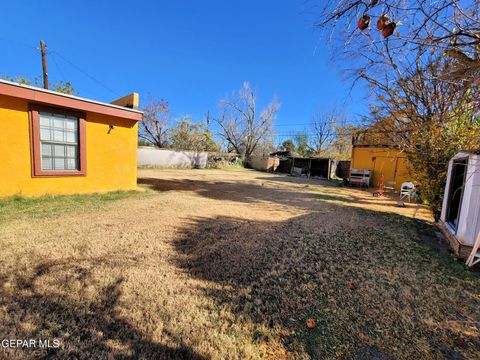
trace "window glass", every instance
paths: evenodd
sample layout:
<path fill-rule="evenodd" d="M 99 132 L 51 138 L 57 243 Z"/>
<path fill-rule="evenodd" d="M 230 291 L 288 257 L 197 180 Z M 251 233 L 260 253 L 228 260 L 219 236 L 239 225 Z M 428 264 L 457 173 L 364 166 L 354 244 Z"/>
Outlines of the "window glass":
<path fill-rule="evenodd" d="M 40 140 L 50 140 L 51 138 L 51 132 L 49 128 L 41 128 L 40 131 Z"/>
<path fill-rule="evenodd" d="M 50 124 L 50 120 L 49 115 L 45 113 L 41 113 L 40 116 L 40 126 L 47 126 L 45 127 L 51 126 Z"/>
<path fill-rule="evenodd" d="M 50 144 L 47 144 L 43 143 L 42 145 L 42 149 L 41 151 L 43 156 L 52 156 L 52 149 Z"/>
<path fill-rule="evenodd" d="M 78 152 L 78 118 L 57 114 L 53 114 L 40 111 L 39 116 L 40 123 L 41 161 L 41 166 L 42 170 L 79 170 Z"/>
<path fill-rule="evenodd" d="M 54 169 L 57 170 L 65 170 L 65 160 L 62 158 L 54 158 Z"/>
<path fill-rule="evenodd" d="M 67 169 L 71 170 L 75 170 L 77 167 L 77 159 L 73 158 L 67 158 L 66 161 L 67 165 Z"/>
<path fill-rule="evenodd" d="M 65 142 L 72 143 L 76 143 L 77 136 L 76 132 L 70 131 L 68 131 L 64 134 L 66 134 Z"/>
<path fill-rule="evenodd" d="M 42 170 L 52 170 L 52 158 L 48 157 L 42 157 Z"/>
<path fill-rule="evenodd" d="M 66 156 L 72 158 L 76 158 L 76 148 L 77 147 L 73 146 L 70 145 L 66 147 L 66 152 L 67 150 Z"/>
<path fill-rule="evenodd" d="M 65 126 L 67 130 L 74 131 L 76 130 L 77 120 L 73 120 L 69 118 L 69 119 L 65 121 Z"/>
<path fill-rule="evenodd" d="M 55 129 L 54 132 L 53 140 L 57 142 L 64 142 L 64 131 Z"/>

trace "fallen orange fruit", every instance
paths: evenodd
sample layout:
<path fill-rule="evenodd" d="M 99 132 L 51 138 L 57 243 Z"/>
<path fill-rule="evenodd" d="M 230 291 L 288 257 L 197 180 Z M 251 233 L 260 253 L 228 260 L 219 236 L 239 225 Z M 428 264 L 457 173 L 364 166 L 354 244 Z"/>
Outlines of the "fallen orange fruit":
<path fill-rule="evenodd" d="M 315 328 L 316 324 L 315 325 L 315 320 L 311 319 L 308 319 L 306 322 L 306 324 L 307 328 L 311 329 Z"/>

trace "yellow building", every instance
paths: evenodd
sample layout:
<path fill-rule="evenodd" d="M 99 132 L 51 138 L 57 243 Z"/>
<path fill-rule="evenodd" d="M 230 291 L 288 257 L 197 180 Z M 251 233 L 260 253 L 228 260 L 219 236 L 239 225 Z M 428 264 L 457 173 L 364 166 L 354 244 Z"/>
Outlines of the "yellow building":
<path fill-rule="evenodd" d="M 94 101 L 74 96 L 0 80 L 0 196 L 22 195 L 33 196 L 48 194 L 66 194 L 136 189 L 136 158 L 138 123 L 142 118 L 142 112 L 138 111 L 138 94 L 133 94 L 118 100 L 111 104 Z"/>
<path fill-rule="evenodd" d="M 356 169 L 364 169 L 371 170 L 371 177 L 370 186 L 378 188 L 383 175 L 384 186 L 388 188 L 393 188 L 398 192 L 403 182 L 412 182 L 412 177 L 409 172 L 408 167 L 408 160 L 405 152 L 401 151 L 399 144 L 402 144 L 402 132 L 398 131 L 399 126 L 395 126 L 395 119 L 391 118 L 387 118 L 374 124 L 367 129 L 354 134 L 352 141 L 353 146 L 352 151 L 351 168 Z"/>
<path fill-rule="evenodd" d="M 400 151 L 398 148 L 390 147 L 385 147 L 365 146 L 359 145 L 353 147 L 352 151 L 351 168 L 360 169 L 367 169 L 372 171 L 371 186 L 378 188 L 383 174 L 384 181 L 384 185 L 388 187 L 392 187 L 399 192 L 402 183 L 412 181 L 407 166 L 408 161 L 404 152 Z"/>

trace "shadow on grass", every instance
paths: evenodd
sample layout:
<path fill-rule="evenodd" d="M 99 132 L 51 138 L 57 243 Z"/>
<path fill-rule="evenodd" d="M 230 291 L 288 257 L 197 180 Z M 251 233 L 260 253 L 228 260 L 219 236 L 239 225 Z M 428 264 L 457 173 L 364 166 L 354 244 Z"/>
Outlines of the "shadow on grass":
<path fill-rule="evenodd" d="M 123 278 L 120 276 L 106 286 L 100 286 L 91 275 L 87 267 L 71 262 L 44 262 L 29 272 L 10 274 L 1 278 L 0 296 L 1 312 L 4 316 L 1 322 L 0 339 L 23 339 L 60 340 L 59 348 L 42 349 L 38 348 L 2 349 L 4 355 L 12 359 L 165 359 L 207 359 L 185 346 L 173 348 L 153 342 L 147 334 L 138 330 L 119 314 L 118 306 L 122 296 L 122 286 Z M 95 286 L 96 295 L 92 301 L 87 296 L 83 296 L 82 291 L 90 286 Z M 73 283 L 80 283 L 80 294 L 61 291 Z M 57 289 L 47 282 L 57 278 L 62 289 Z M 110 259 L 96 259 L 88 265 L 105 264 Z M 16 279 L 13 284 L 7 282 L 8 277 Z"/>
<path fill-rule="evenodd" d="M 269 176 L 264 181 L 240 182 L 224 182 L 197 180 L 168 180 L 144 177 L 138 181 L 156 191 L 190 191 L 210 199 L 252 203 L 266 201 L 274 204 L 294 207 L 309 213 L 287 221 L 262 222 L 228 217 L 191 219 L 175 243 L 179 254 L 176 265 L 186 270 L 194 277 L 221 285 L 220 290 L 204 290 L 221 305 L 227 306 L 241 319 L 247 319 L 274 332 L 279 329 L 287 329 L 291 335 L 281 338 L 287 349 L 299 353 L 306 351 L 312 358 L 367 358 L 381 352 L 383 358 L 400 358 L 437 357 L 455 358 L 470 357 L 480 351 L 480 335 L 472 338 L 469 326 L 480 327 L 480 315 L 476 310 L 480 304 L 479 295 L 480 279 L 477 272 L 467 272 L 461 263 L 456 263 L 444 248 L 424 240 L 433 236 L 433 227 L 430 223 L 400 215 L 350 206 L 356 204 L 392 206 L 360 198 L 352 194 L 336 193 L 336 186 L 329 186 L 318 193 L 302 189 L 309 185 L 281 177 L 276 181 L 296 184 L 291 187 L 270 187 L 272 180 Z M 319 324 L 315 330 L 305 330 L 305 320 L 313 316 Z M 254 339 L 268 339 L 269 334 L 257 334 Z M 351 281 L 355 290 L 348 289 Z"/>
<path fill-rule="evenodd" d="M 178 180 L 165 179 L 146 177 L 137 179 L 138 184 L 146 186 L 152 190 L 159 192 L 178 191 L 192 191 L 199 195 L 216 200 L 224 200 L 247 203 L 251 203 L 263 201 L 267 201 L 281 205 L 296 207 L 305 210 L 317 210 L 325 206 L 325 202 L 337 202 L 349 204 L 364 205 L 373 205 L 381 207 L 391 207 L 395 205 L 395 200 L 391 199 L 391 202 L 380 202 L 372 196 L 372 200 L 367 200 L 358 196 L 353 193 L 346 195 L 339 192 L 339 187 L 325 180 L 316 180 L 309 184 L 306 179 L 299 183 L 298 179 L 279 175 L 276 177 L 266 177 L 258 178 L 261 182 L 231 182 L 182 179 Z M 307 191 L 309 185 L 320 185 L 326 187 L 322 193 Z M 276 182 L 296 185 L 289 189 L 283 187 L 271 187 L 269 183 L 276 183 Z"/>
<path fill-rule="evenodd" d="M 433 250 L 421 242 L 420 235 L 431 231 L 431 226 L 402 216 L 337 205 L 327 204 L 335 215 L 325 219 L 325 213 L 313 212 L 285 221 L 263 222 L 227 217 L 191 219 L 175 243 L 178 253 L 175 263 L 195 277 L 222 285 L 215 290 L 205 289 L 208 295 L 220 304 L 227 306 L 240 319 L 248 319 L 261 328 L 266 326 L 271 333 L 256 334 L 256 338 L 268 340 L 269 336 L 281 336 L 276 329 L 286 329 L 289 334 L 281 339 L 289 351 L 300 353 L 305 351 L 313 358 L 354 358 L 371 359 L 440 357 L 461 359 L 474 356 L 480 349 L 480 337 L 469 335 L 468 326 L 480 326 L 480 279 L 478 272 L 466 272 L 463 265 L 453 261 L 448 253 Z M 306 330 L 305 320 L 313 317 L 318 323 L 314 330 Z M 348 288 L 351 281 L 355 289 Z"/>

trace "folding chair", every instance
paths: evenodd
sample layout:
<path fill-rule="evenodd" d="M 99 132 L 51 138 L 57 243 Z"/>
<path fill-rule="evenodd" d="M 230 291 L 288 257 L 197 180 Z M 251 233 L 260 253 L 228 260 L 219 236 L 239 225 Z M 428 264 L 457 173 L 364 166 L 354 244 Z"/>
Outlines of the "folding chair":
<path fill-rule="evenodd" d="M 404 182 L 403 184 L 402 182 L 400 193 L 400 200 L 402 200 L 404 198 L 408 198 L 409 202 L 411 202 L 411 199 L 415 192 L 415 185 L 411 182 Z"/>

